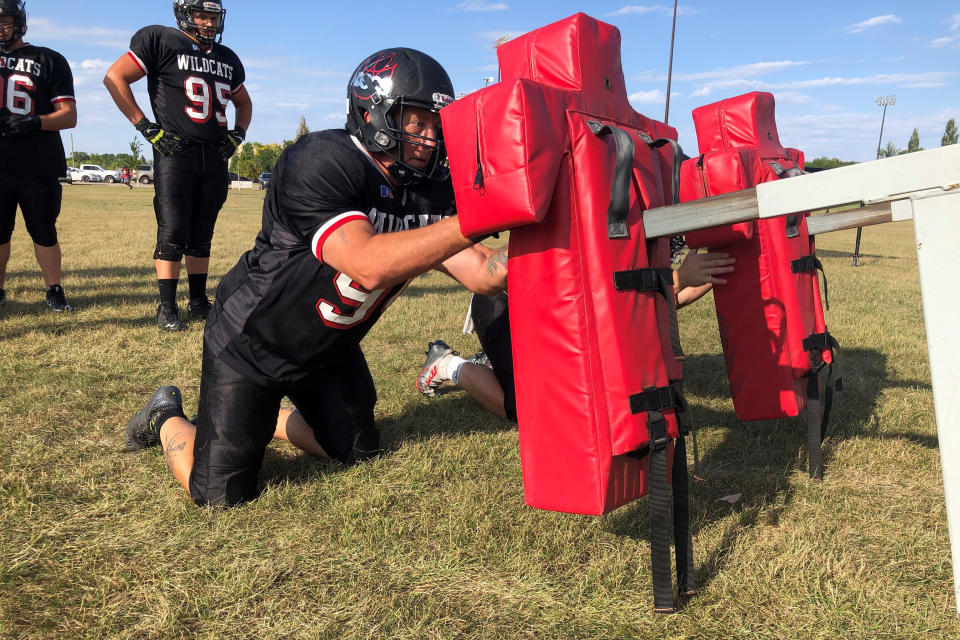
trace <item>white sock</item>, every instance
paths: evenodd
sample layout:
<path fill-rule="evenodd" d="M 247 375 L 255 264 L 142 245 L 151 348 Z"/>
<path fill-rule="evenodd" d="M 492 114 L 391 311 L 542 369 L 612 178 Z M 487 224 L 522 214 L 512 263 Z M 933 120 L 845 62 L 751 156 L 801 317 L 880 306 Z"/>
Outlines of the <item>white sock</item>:
<path fill-rule="evenodd" d="M 443 358 L 442 357 L 440 372 L 446 379 L 452 380 L 455 384 L 459 384 L 459 376 L 462 365 L 467 362 L 464 358 L 453 354 L 449 354 Z"/>

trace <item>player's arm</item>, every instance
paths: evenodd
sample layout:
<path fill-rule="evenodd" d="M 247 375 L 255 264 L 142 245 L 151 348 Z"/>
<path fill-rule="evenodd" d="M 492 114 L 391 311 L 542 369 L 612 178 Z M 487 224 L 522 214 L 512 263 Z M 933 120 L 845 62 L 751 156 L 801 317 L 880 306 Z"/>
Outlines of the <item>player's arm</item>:
<path fill-rule="evenodd" d="M 237 91 L 232 93 L 231 100 L 235 108 L 235 127 L 239 127 L 245 131 L 249 128 L 253 112 L 252 101 L 245 87 L 241 86 Z"/>
<path fill-rule="evenodd" d="M 717 276 L 732 272 L 735 259 L 722 252 L 711 252 L 701 253 L 696 250 L 691 250 L 684 259 L 680 267 L 673 272 L 674 286 L 674 292 L 677 296 L 677 304 L 678 308 L 694 302 L 704 295 L 716 284 L 725 284 L 728 280 Z"/>
<path fill-rule="evenodd" d="M 492 249 L 483 245 L 477 244 L 454 255 L 443 262 L 437 269 L 457 280 L 472 292 L 488 296 L 495 296 L 507 287 L 507 248 Z"/>
<path fill-rule="evenodd" d="M 129 54 L 125 54 L 114 62 L 105 75 L 103 82 L 118 108 L 133 126 L 144 119 L 145 115 L 137 103 L 132 90 L 131 85 L 143 78 L 146 74 L 133 58 Z"/>
<path fill-rule="evenodd" d="M 55 131 L 69 129 L 75 127 L 77 123 L 77 114 L 76 103 L 72 100 L 60 100 L 53 105 L 54 109 L 54 113 L 39 116 L 42 130 Z"/>
<path fill-rule="evenodd" d="M 403 282 L 438 266 L 445 260 L 471 246 L 473 242 L 460 233 L 458 219 L 454 216 L 423 228 L 376 235 L 368 220 L 354 220 L 344 223 L 332 232 L 318 249 L 324 263 L 347 275 L 355 282 L 368 290 L 381 289 Z"/>

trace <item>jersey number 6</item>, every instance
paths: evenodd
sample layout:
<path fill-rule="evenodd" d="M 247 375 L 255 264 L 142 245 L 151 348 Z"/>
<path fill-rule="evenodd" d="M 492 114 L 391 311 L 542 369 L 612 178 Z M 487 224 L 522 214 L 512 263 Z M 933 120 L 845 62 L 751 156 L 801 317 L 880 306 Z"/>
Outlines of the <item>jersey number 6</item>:
<path fill-rule="evenodd" d="M 206 123 L 210 118 L 212 113 L 221 125 L 226 126 L 227 122 L 225 111 L 232 94 L 228 84 L 220 82 L 215 82 L 212 91 L 207 81 L 197 76 L 188 76 L 184 81 L 184 88 L 187 99 L 193 103 L 193 107 L 188 106 L 184 107 L 185 114 L 193 121 L 199 123 Z M 212 108 L 212 97 L 216 98 L 220 108 Z"/>
<path fill-rule="evenodd" d="M 35 89 L 35 84 L 32 78 L 28 76 L 20 74 L 14 74 L 8 77 L 6 82 L 0 82 L 0 106 L 5 106 L 11 113 L 21 115 L 33 115 L 34 104 L 31 96 L 23 89 L 30 90 Z"/>

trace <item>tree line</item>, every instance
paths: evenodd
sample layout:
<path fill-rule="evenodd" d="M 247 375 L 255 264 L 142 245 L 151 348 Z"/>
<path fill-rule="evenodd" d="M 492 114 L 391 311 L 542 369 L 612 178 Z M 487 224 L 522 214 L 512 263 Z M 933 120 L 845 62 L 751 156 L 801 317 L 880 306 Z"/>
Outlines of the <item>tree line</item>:
<path fill-rule="evenodd" d="M 914 128 L 905 149 L 901 149 L 891 141 L 888 141 L 887 145 L 879 150 L 879 158 L 887 158 L 895 156 L 918 151 L 922 151 L 923 147 L 920 146 L 918 129 Z M 945 146 L 957 144 L 960 137 L 955 120 L 952 118 L 947 121 L 945 127 L 945 131 L 941 139 L 941 146 Z"/>

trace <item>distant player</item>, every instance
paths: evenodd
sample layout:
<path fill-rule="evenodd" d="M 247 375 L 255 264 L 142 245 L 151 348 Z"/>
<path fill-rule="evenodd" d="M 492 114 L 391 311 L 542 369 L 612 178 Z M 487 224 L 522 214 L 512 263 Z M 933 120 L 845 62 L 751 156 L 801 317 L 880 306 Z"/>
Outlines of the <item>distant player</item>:
<path fill-rule="evenodd" d="M 220 44 L 226 13 L 219 0 L 175 0 L 174 11 L 179 29 L 148 25 L 131 38 L 130 51 L 112 64 L 103 81 L 120 110 L 154 148 L 155 190 L 154 207 L 158 225 L 157 240 L 154 256 L 160 299 L 156 322 L 162 331 L 179 331 L 186 328 L 179 315 L 176 297 L 181 258 L 185 258 L 189 287 L 188 315 L 195 319 L 205 319 L 211 307 L 206 288 L 210 252 L 215 223 L 228 191 L 227 161 L 244 140 L 252 115 L 252 103 L 244 86 L 245 74 L 242 63 L 233 51 Z M 135 99 L 130 85 L 146 76 L 154 121 L 147 118 Z M 229 101 L 237 108 L 234 128 L 228 129 L 226 109 Z"/>
<path fill-rule="evenodd" d="M 63 55 L 44 47 L 38 47 L 22 41 L 27 28 L 24 0 L 0 0 L 0 160 L 0 307 L 8 301 L 3 288 L 18 204 L 21 210 L 27 230 L 33 240 L 35 255 L 47 287 L 46 302 L 56 312 L 69 311 L 72 307 L 66 301 L 61 281 L 61 252 L 55 224 L 60 212 L 62 191 L 58 178 L 66 173 L 64 148 L 58 131 L 75 127 L 77 119 L 72 73 Z"/>

